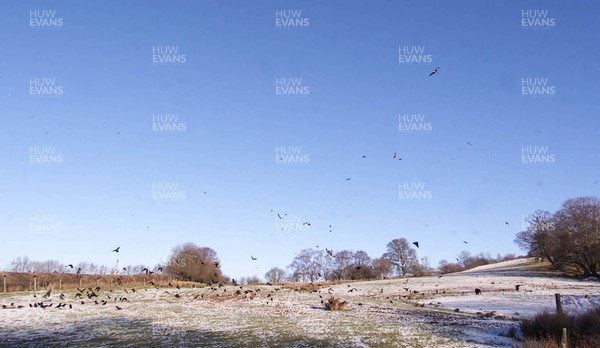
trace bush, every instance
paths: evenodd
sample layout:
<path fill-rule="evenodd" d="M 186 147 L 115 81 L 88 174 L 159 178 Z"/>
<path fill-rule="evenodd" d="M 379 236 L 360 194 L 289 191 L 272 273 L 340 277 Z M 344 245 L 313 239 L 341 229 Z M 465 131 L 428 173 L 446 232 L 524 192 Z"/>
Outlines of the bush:
<path fill-rule="evenodd" d="M 572 315 L 543 312 L 530 319 L 523 320 L 521 324 L 521 329 L 526 340 L 525 347 L 534 347 L 538 348 L 549 347 L 556 347 L 560 340 L 563 328 L 567 328 L 569 343 L 571 347 L 579 347 L 583 348 L 592 347 L 598 347 L 597 342 L 600 342 L 600 307 L 596 307 L 580 315 Z M 547 345 L 554 341 L 555 345 Z M 536 342 L 531 342 L 531 340 L 536 340 Z"/>

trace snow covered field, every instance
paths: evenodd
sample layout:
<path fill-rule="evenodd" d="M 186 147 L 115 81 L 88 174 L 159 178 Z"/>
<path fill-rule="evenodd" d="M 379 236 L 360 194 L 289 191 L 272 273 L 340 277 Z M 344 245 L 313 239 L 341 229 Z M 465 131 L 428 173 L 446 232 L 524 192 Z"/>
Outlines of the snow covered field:
<path fill-rule="evenodd" d="M 42 298 L 43 292 L 38 292 L 37 297 L 27 293 L 0 295 L 0 321 L 0 347 L 28 346 L 32 347 L 65 346 L 86 347 L 95 346 L 220 347 L 491 347 L 511 347 L 515 343 L 504 334 L 519 323 L 512 319 L 529 316 L 542 309 L 554 310 L 554 292 L 569 295 L 600 295 L 600 283 L 565 279 L 537 273 L 516 263 L 473 270 L 459 274 L 419 278 L 356 282 L 321 288 L 316 292 L 300 291 L 274 286 L 256 286 L 211 288 L 138 288 L 136 292 L 119 289 L 97 291 L 98 298 L 90 299 L 84 294 L 82 299 L 75 298 L 76 292 L 65 292 L 63 301 L 55 291 L 48 300 Z M 350 303 L 346 311 L 325 311 L 321 302 L 331 294 Z M 49 306 L 43 309 L 29 306 L 42 301 Z M 482 295 L 475 295 L 474 288 L 482 289 Z M 521 284 L 520 291 L 515 290 L 515 284 Z M 235 294 L 236 289 L 243 292 L 239 295 Z M 249 288 L 255 291 L 244 294 Z M 56 308 L 61 302 L 67 305 Z"/>

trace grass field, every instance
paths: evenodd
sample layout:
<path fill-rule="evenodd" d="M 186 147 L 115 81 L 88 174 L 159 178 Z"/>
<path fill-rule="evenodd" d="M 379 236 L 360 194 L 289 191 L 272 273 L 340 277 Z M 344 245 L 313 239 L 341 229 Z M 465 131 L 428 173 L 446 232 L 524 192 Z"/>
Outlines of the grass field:
<path fill-rule="evenodd" d="M 0 310 L 0 346 L 86 346 L 230 347 L 510 347 L 517 343 L 507 336 L 509 328 L 518 326 L 518 319 L 554 305 L 554 293 L 573 294 L 600 294 L 600 284 L 536 273 L 527 265 L 510 263 L 494 268 L 437 277 L 385 280 L 329 285 L 305 291 L 277 286 L 228 286 L 212 288 L 137 287 L 135 294 L 129 289 L 100 289 L 91 300 L 84 294 L 83 299 L 75 298 L 77 290 L 66 291 L 61 301 L 59 292 L 54 292 L 49 299 L 42 298 L 44 291 L 14 293 L 0 295 L 0 304 L 7 307 Z M 326 311 L 321 301 L 333 296 L 349 301 L 347 311 Z M 28 305 L 41 301 L 53 307 L 37 308 Z M 516 283 L 523 284 L 520 292 L 513 289 Z M 475 286 L 482 290 L 481 296 L 473 293 Z M 68 305 L 57 309 L 60 302 Z"/>

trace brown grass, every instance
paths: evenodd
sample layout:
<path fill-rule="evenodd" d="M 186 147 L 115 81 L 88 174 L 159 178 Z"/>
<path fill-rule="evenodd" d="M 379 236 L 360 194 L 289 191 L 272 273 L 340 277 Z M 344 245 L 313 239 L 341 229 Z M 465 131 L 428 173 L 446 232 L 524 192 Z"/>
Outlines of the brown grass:
<path fill-rule="evenodd" d="M 568 333 L 569 347 L 593 348 L 597 348 L 600 341 L 600 307 L 596 307 L 580 315 L 572 315 L 544 312 L 538 314 L 531 319 L 526 319 L 522 321 L 521 328 L 524 337 L 531 348 L 535 348 L 558 347 L 563 328 L 566 328 Z"/>
<path fill-rule="evenodd" d="M 37 290 L 45 289 L 52 287 L 54 291 L 74 290 L 77 288 L 84 288 L 100 286 L 101 288 L 116 289 L 148 287 L 153 286 L 148 283 L 153 282 L 160 287 L 169 287 L 169 281 L 173 286 L 178 285 L 181 287 L 202 287 L 206 285 L 199 283 L 178 281 L 167 275 L 81 275 L 66 273 L 29 273 L 5 272 L 0 275 L 0 293 L 3 293 L 3 279 L 6 275 L 7 292 L 34 291 L 34 277 L 36 278 L 37 286 Z"/>

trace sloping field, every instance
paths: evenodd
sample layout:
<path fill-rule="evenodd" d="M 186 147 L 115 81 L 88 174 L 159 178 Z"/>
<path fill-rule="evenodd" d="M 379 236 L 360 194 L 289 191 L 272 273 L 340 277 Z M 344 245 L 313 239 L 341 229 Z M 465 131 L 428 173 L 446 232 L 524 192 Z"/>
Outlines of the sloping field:
<path fill-rule="evenodd" d="M 63 300 L 56 291 L 48 298 L 42 298 L 43 293 L 14 293 L 0 296 L 0 304 L 7 307 L 0 310 L 0 346 L 87 346 L 231 347 L 511 347 L 515 341 L 505 336 L 509 328 L 517 326 L 518 322 L 510 319 L 529 315 L 541 309 L 554 307 L 554 292 L 566 294 L 599 294 L 599 283 L 551 277 L 520 275 L 497 275 L 504 267 L 433 277 L 358 282 L 318 288 L 313 291 L 300 291 L 273 286 L 202 288 L 157 288 L 150 286 L 137 288 L 135 293 L 127 288 L 93 291 L 98 297 L 88 298 L 89 289 L 85 290 L 81 298 L 75 298 L 78 290 L 65 292 Z M 348 309 L 343 311 L 325 311 L 321 302 L 333 295 L 349 302 Z M 474 295 L 475 286 L 483 290 L 481 295 Z M 29 306 L 43 301 L 45 308 Z M 513 287 L 516 283 L 523 284 L 519 292 Z"/>

